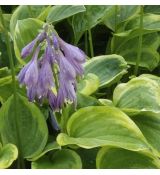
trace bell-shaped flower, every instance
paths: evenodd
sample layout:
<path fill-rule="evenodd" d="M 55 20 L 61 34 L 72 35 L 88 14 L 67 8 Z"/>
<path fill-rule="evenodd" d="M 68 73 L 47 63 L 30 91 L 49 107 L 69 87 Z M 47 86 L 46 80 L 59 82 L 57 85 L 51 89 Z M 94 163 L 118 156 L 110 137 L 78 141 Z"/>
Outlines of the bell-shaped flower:
<path fill-rule="evenodd" d="M 26 58 L 28 56 L 32 53 L 37 42 L 37 41 L 41 42 L 45 39 L 46 35 L 46 34 L 47 33 L 43 32 L 41 33 L 32 41 L 23 48 L 21 52 L 21 56 L 22 58 Z"/>
<path fill-rule="evenodd" d="M 45 52 L 46 52 L 45 55 L 46 53 L 46 58 L 49 62 L 51 65 L 55 63 L 55 53 L 54 49 L 51 45 L 51 42 L 49 37 L 47 35 L 47 46 Z"/>
<path fill-rule="evenodd" d="M 85 72 L 84 71 L 82 64 L 83 63 L 85 62 L 86 54 L 85 56 L 84 52 L 77 47 L 69 44 L 65 42 L 61 39 L 59 39 L 60 47 L 64 54 L 66 58 L 74 68 L 76 72 L 77 75 L 81 75 Z"/>
<path fill-rule="evenodd" d="M 20 72 L 18 76 L 18 78 L 20 82 L 20 84 L 24 85 L 22 84 L 24 84 L 28 87 L 35 86 L 37 84 L 38 78 L 38 67 L 37 60 L 40 49 L 40 47 L 36 47 L 38 48 L 36 49 L 32 59 L 28 64 L 24 66 L 24 67 Z"/>
<path fill-rule="evenodd" d="M 61 74 L 63 74 L 67 76 L 69 80 L 71 77 L 71 79 L 75 79 L 76 77 L 76 73 L 74 68 L 67 59 L 66 56 L 65 58 L 63 54 L 60 50 L 56 55 L 56 57 L 59 67 Z"/>
<path fill-rule="evenodd" d="M 62 108 L 64 103 L 67 102 L 73 102 L 76 106 L 76 94 L 74 86 L 74 80 L 66 79 L 68 78 L 64 75 L 60 73 L 59 80 L 60 86 L 58 91 L 57 100 L 57 108 L 60 109 Z"/>
<path fill-rule="evenodd" d="M 37 89 L 36 85 L 29 85 L 27 88 L 27 94 L 29 101 L 33 102 L 36 96 L 36 93 Z"/>
<path fill-rule="evenodd" d="M 48 97 L 47 96 L 49 88 L 50 90 L 53 86 L 54 88 L 54 83 L 52 70 L 51 66 L 46 58 L 47 55 L 44 55 L 43 60 L 41 62 L 41 67 L 39 69 L 38 83 L 37 88 L 37 92 L 38 98 Z"/>
<path fill-rule="evenodd" d="M 60 47 L 63 52 L 66 58 L 67 57 L 72 63 L 72 60 L 74 60 L 80 63 L 84 63 L 86 58 L 86 56 L 82 50 L 77 47 L 67 43 L 60 38 L 58 38 Z"/>
<path fill-rule="evenodd" d="M 47 95 L 50 106 L 52 109 L 52 110 L 56 110 L 57 108 L 57 101 L 56 103 L 57 97 L 55 95 L 52 91 L 53 90 L 48 90 L 48 94 Z"/>

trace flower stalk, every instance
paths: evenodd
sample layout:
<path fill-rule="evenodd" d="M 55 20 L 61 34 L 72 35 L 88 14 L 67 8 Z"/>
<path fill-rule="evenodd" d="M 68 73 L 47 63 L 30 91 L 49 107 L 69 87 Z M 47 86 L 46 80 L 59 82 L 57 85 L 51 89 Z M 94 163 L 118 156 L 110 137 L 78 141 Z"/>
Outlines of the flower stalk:
<path fill-rule="evenodd" d="M 142 54 L 142 46 L 143 32 L 143 5 L 141 5 L 140 17 L 139 32 L 138 48 L 137 51 L 138 49 L 136 63 L 134 73 L 135 77 L 136 75 L 137 77 L 139 65 Z"/>

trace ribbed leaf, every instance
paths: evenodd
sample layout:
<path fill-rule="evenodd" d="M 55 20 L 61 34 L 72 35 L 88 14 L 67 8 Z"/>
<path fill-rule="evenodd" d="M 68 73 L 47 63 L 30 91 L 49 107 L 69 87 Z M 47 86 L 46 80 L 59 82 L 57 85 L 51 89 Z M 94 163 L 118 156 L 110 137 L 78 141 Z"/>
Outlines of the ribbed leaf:
<path fill-rule="evenodd" d="M 61 146 L 73 144 L 77 145 L 84 148 L 91 148 L 108 145 L 117 146 L 131 150 L 140 150 L 147 149 L 148 147 L 146 141 L 145 143 L 145 139 L 139 129 L 128 116 L 116 108 L 108 106 L 93 106 L 95 107 L 90 107 L 82 108 L 76 112 L 70 117 L 68 122 L 67 125 L 67 134 L 62 133 L 58 135 L 57 140 L 57 141 Z"/>
<path fill-rule="evenodd" d="M 124 57 L 128 64 L 135 65 L 136 63 L 137 54 L 138 48 L 139 30 L 137 29 L 136 29 L 132 31 L 115 34 L 113 38 L 112 39 L 112 51 L 115 53 L 120 55 Z M 144 67 L 150 70 L 152 70 L 156 67 L 158 66 L 159 60 L 159 54 L 157 51 L 157 50 L 159 46 L 159 37 L 157 32 L 150 31 L 144 30 L 143 33 L 144 31 L 142 46 L 142 54 L 139 65 L 140 67 Z"/>
<path fill-rule="evenodd" d="M 156 158 L 153 156 L 141 151 L 140 152 L 136 152 L 123 149 L 119 148 L 106 147 L 99 150 L 96 161 L 97 167 L 97 168 L 104 169 L 151 169 L 149 168 L 153 169 L 160 168 L 160 161 Z"/>
<path fill-rule="evenodd" d="M 85 7 L 82 5 L 77 6 L 79 5 L 55 5 L 57 6 L 53 6 L 51 10 L 50 11 L 50 12 L 47 17 L 47 22 L 52 23 L 57 22 L 64 19 L 74 15 L 81 12 L 85 11 Z"/>
<path fill-rule="evenodd" d="M 137 77 L 139 78 L 134 78 L 131 80 L 129 82 L 120 84 L 116 87 L 114 91 L 113 98 L 114 105 L 120 108 L 124 111 L 129 113 L 133 113 L 141 111 L 149 111 L 160 112 L 160 90 L 159 86 L 156 82 L 156 81 L 146 78 L 145 78 Z"/>
<path fill-rule="evenodd" d="M 37 108 L 35 104 L 28 102 L 28 99 L 25 98 L 19 95 L 17 95 L 17 99 L 16 108 L 15 107 L 15 101 L 12 95 L 3 105 L 0 111 L 0 127 L 2 142 L 3 144 L 12 143 L 16 145 L 20 148 L 21 154 L 24 158 L 31 158 L 40 154 L 43 150 L 46 144 L 48 136 L 48 131 L 47 127 L 46 122 L 43 115 L 39 109 Z"/>
<path fill-rule="evenodd" d="M 48 155 L 44 156 L 38 160 L 34 162 L 32 162 L 32 169 L 78 169 L 82 168 L 82 165 L 81 160 L 78 154 L 74 151 L 67 149 L 64 149 L 60 150 L 55 152 L 55 153 Z"/>
<path fill-rule="evenodd" d="M 127 64 L 124 59 L 124 58 L 118 55 L 105 55 L 101 56 L 98 56 L 93 58 L 87 62 L 86 61 L 85 68 L 85 74 L 92 73 L 98 76 L 100 81 L 100 88 L 112 85 L 113 84 L 120 80 L 123 75 L 127 73 Z"/>

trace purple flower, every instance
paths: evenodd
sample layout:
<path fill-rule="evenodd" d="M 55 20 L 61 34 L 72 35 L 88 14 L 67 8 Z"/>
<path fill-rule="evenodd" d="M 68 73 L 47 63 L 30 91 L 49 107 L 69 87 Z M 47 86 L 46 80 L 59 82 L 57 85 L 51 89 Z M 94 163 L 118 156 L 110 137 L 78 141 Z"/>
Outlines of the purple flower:
<path fill-rule="evenodd" d="M 61 39 L 59 39 L 60 47 L 64 54 L 66 58 L 74 68 L 76 72 L 77 75 L 82 75 L 84 73 L 84 69 L 83 68 L 82 63 L 86 62 L 85 61 L 86 56 L 83 51 L 79 49 L 79 48 L 69 44 L 65 42 Z"/>
<path fill-rule="evenodd" d="M 58 38 L 54 35 L 56 34 L 52 34 L 53 44 L 55 49 L 58 50 L 59 49 L 59 45 Z"/>
<path fill-rule="evenodd" d="M 32 41 L 23 48 L 21 52 L 21 56 L 22 58 L 26 58 L 28 56 L 32 53 L 35 46 L 37 42 L 37 41 L 41 42 L 45 39 L 46 35 L 46 34 L 47 33 L 43 32 L 41 33 Z"/>
<path fill-rule="evenodd" d="M 38 98 L 48 97 L 47 96 L 49 88 L 50 90 L 53 86 L 54 87 L 53 75 L 52 71 L 51 66 L 46 58 L 47 55 L 44 55 L 43 60 L 41 62 L 41 67 L 39 69 L 38 83 L 37 88 L 37 92 Z"/>
<path fill-rule="evenodd" d="M 45 50 L 47 57 L 46 57 L 50 63 L 51 64 L 55 63 L 55 52 L 51 45 L 51 42 L 49 37 L 47 35 L 47 44 L 48 46 L 46 48 L 46 52 Z"/>
<path fill-rule="evenodd" d="M 31 85 L 34 86 L 37 84 L 38 78 L 38 71 L 37 58 L 40 50 L 40 46 L 39 48 L 38 46 L 35 52 L 31 61 L 26 65 L 24 67 L 20 72 L 18 76 L 18 78 L 20 82 L 20 84 L 24 85 L 22 84 L 24 84 L 28 87 L 31 87 Z"/>
<path fill-rule="evenodd" d="M 74 68 L 67 59 L 66 56 L 65 58 L 61 51 L 59 51 L 56 56 L 57 61 L 59 65 L 60 71 L 62 73 L 67 76 L 68 76 L 68 80 L 69 78 L 74 79 L 76 78 L 76 73 Z"/>
<path fill-rule="evenodd" d="M 29 101 L 33 101 L 36 99 L 39 103 L 43 103 L 44 99 L 48 99 L 49 104 L 52 110 L 61 110 L 65 103 L 73 102 L 76 107 L 77 100 L 76 102 L 76 76 L 78 75 L 82 76 L 84 71 L 82 64 L 85 62 L 86 54 L 77 47 L 69 44 L 65 42 L 60 38 L 52 31 L 52 27 L 48 26 L 45 26 L 45 28 L 35 39 L 22 49 L 21 53 L 23 58 L 26 57 L 34 52 L 33 56 L 30 62 L 24 66 L 24 68 L 19 72 L 18 79 L 21 85 L 26 85 L 27 89 L 27 94 Z M 38 60 L 38 57 L 40 50 L 40 46 L 44 52 L 40 52 L 41 56 Z M 56 93 L 53 92 L 53 89 L 57 89 L 55 91 Z M 54 70 L 54 76 L 52 75 Z"/>
<path fill-rule="evenodd" d="M 57 109 L 56 99 L 57 101 L 57 99 L 54 93 L 50 90 L 48 90 L 48 94 L 47 95 L 49 102 L 50 106 L 52 109 L 53 110 Z"/>
<path fill-rule="evenodd" d="M 21 57 L 24 58 L 31 54 L 35 45 L 37 41 L 37 39 L 34 39 L 33 41 L 28 44 L 22 49 L 21 53 Z"/>
<path fill-rule="evenodd" d="M 29 85 L 27 88 L 27 94 L 29 101 L 32 101 L 30 102 L 34 101 L 36 94 L 36 85 Z"/>
<path fill-rule="evenodd" d="M 83 63 L 85 62 L 86 54 L 85 56 L 84 52 L 77 47 L 72 45 L 65 42 L 60 38 L 59 39 L 59 44 L 61 49 L 64 53 L 65 57 L 69 59 L 68 60 L 72 62 L 72 60 L 75 60 L 76 62 Z"/>

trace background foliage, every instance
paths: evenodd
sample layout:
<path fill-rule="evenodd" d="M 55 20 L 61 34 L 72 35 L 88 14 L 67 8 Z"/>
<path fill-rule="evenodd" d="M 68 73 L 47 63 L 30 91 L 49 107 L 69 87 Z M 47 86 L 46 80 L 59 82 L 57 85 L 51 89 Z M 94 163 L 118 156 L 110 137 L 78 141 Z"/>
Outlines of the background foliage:
<path fill-rule="evenodd" d="M 160 71 L 160 57 L 159 53 L 160 49 L 160 6 L 81 6 L 75 6 L 1 6 L 4 20 L 0 19 L 0 101 L 1 105 L 0 114 L 0 168 L 54 168 L 72 168 L 76 169 L 85 168 L 160 168 L 160 79 L 159 75 Z M 30 58 L 25 61 L 20 56 L 21 49 L 27 44 L 35 38 L 39 31 L 45 23 L 53 24 L 59 35 L 66 41 L 77 46 L 83 50 L 88 57 L 84 65 L 85 71 L 84 77 L 78 81 L 78 89 L 77 94 L 78 102 L 76 111 L 71 104 L 67 105 L 60 113 L 50 111 L 47 104 L 40 106 L 36 103 L 29 103 L 26 97 L 25 88 L 20 88 L 16 79 L 14 88 L 13 70 L 17 74 Z M 13 58 L 13 64 L 10 64 L 9 59 L 12 52 Z M 55 117 L 59 127 L 55 127 Z M 14 98 L 15 93 L 17 97 L 15 102 Z"/>

